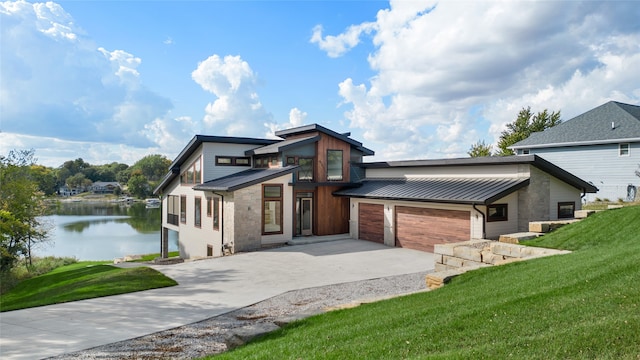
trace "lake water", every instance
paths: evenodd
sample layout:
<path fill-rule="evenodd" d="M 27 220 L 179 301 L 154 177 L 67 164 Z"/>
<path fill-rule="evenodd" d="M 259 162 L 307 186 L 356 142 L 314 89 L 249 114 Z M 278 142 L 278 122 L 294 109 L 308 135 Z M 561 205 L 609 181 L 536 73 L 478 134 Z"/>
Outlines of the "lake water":
<path fill-rule="evenodd" d="M 136 203 L 129 205 L 110 203 L 69 203 L 61 202 L 51 209 L 52 215 L 43 217 L 44 222 L 50 226 L 51 241 L 39 245 L 33 253 L 37 256 L 44 256 L 75 257 L 80 260 L 110 260 L 127 255 L 156 253 L 160 252 L 161 213 L 159 208 L 148 208 L 142 203 Z M 176 234 L 171 234 L 169 251 L 174 251 L 178 249 Z"/>

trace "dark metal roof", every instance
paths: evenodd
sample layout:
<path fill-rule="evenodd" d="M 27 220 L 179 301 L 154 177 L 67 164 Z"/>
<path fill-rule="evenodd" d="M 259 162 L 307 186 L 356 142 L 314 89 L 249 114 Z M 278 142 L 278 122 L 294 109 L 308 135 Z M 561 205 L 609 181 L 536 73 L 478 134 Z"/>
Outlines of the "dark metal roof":
<path fill-rule="evenodd" d="M 169 167 L 169 171 L 163 178 L 154 190 L 154 194 L 158 194 L 174 179 L 180 174 L 180 166 L 198 149 L 201 144 L 206 142 L 217 143 L 245 144 L 252 145 L 269 145 L 277 142 L 281 140 L 240 137 L 214 136 L 204 135 L 195 135 L 174 160 Z"/>
<path fill-rule="evenodd" d="M 317 124 L 313 124 L 282 130 L 276 131 L 275 135 L 285 139 L 290 136 L 295 135 L 312 132 L 320 132 L 330 136 L 334 137 L 350 144 L 351 146 L 360 151 L 365 155 L 373 155 L 376 153 L 374 151 L 364 147 L 362 143 L 350 138 L 350 133 L 341 134 Z"/>
<path fill-rule="evenodd" d="M 514 149 L 544 147 L 554 147 L 609 143 L 632 140 L 640 142 L 640 106 L 610 101 L 558 125 L 540 132 L 533 133 L 527 138 L 514 144 L 510 148 Z"/>
<path fill-rule="evenodd" d="M 260 155 L 277 153 L 293 148 L 307 144 L 317 142 L 320 138 L 319 134 L 315 136 L 309 136 L 307 137 L 281 141 L 273 144 L 246 151 L 244 155 Z"/>
<path fill-rule="evenodd" d="M 250 169 L 200 184 L 193 187 L 194 190 L 211 191 L 235 191 L 246 187 L 264 182 L 287 174 L 292 172 L 299 166 L 287 166 L 282 168 L 262 169 Z"/>
<path fill-rule="evenodd" d="M 443 203 L 472 204 L 489 204 L 529 184 L 529 178 L 417 178 L 413 179 L 371 179 L 363 181 L 361 187 L 341 190 L 334 193 L 334 195 L 361 198 L 390 199 L 396 200 L 421 201 Z"/>
<path fill-rule="evenodd" d="M 449 159 L 400 161 L 363 163 L 356 165 L 366 169 L 405 167 L 438 167 L 461 166 L 476 166 L 499 165 L 526 164 L 534 166 L 575 187 L 587 193 L 594 193 L 598 191 L 596 187 L 548 161 L 534 154 L 530 155 L 512 156 L 497 156 Z"/>

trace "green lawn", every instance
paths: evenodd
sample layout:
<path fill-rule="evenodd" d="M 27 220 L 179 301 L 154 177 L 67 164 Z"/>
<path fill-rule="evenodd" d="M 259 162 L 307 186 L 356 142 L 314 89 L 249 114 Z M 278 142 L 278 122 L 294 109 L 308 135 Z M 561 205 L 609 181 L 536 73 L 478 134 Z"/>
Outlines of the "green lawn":
<path fill-rule="evenodd" d="M 103 262 L 80 262 L 58 268 L 46 274 L 23 281 L 5 294 L 0 297 L 0 312 L 45 305 L 126 293 L 170 286 L 177 285 L 175 281 L 150 268 L 142 267 L 125 269 L 107 265 Z"/>
<path fill-rule="evenodd" d="M 498 359 L 640 359 L 640 205 L 598 213 L 581 222 L 568 226 L 528 243 L 532 245 L 574 250 L 572 254 L 556 256 L 472 271 L 453 279 L 451 283 L 438 290 L 365 305 L 352 309 L 332 312 L 293 323 L 244 347 L 219 355 L 220 359 L 391 359 L 418 358 L 457 359 L 475 358 Z"/>

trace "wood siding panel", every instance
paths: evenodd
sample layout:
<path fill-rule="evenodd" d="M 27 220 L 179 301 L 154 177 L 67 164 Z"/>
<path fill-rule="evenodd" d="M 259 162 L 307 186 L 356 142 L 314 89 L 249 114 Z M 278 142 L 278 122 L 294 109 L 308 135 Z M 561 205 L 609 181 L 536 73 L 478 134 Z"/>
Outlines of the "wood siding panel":
<path fill-rule="evenodd" d="M 350 153 L 351 145 L 343 141 L 321 133 L 321 138 L 317 143 L 317 166 L 314 168 L 316 181 L 321 182 L 327 182 L 327 150 L 342 150 L 343 154 L 343 178 L 341 182 L 350 182 L 350 175 L 349 162 L 351 154 Z"/>
<path fill-rule="evenodd" d="M 314 224 L 315 231 L 315 235 L 321 236 L 328 235 L 344 234 L 349 233 L 349 198 L 343 197 L 335 197 L 331 194 L 340 189 L 340 187 L 328 186 L 319 186 L 316 191 L 316 198 L 314 211 L 316 220 Z"/>
<path fill-rule="evenodd" d="M 374 204 L 360 203 L 358 209 L 358 238 L 362 240 L 366 240 L 384 244 L 384 205 L 380 204 Z"/>
<path fill-rule="evenodd" d="M 466 211 L 433 209 L 412 207 L 396 206 L 396 246 L 401 247 L 424 251 L 433 252 L 434 246 L 436 244 L 466 241 L 470 239 L 470 213 Z"/>

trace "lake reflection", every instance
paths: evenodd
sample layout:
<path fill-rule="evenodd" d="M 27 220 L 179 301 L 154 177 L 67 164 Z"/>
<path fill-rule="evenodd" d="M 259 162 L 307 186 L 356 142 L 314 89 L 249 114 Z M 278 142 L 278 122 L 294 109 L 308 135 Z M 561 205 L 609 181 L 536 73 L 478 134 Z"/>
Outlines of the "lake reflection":
<path fill-rule="evenodd" d="M 60 203 L 52 209 L 52 215 L 44 217 L 44 220 L 52 226 L 51 234 L 52 241 L 41 245 L 35 252 L 37 256 L 64 256 L 75 257 L 81 260 L 110 260 L 127 255 L 156 253 L 160 252 L 160 240 L 161 214 L 159 208 L 147 209 L 143 203 L 137 203 L 127 206 L 121 204 L 101 203 Z M 177 250 L 177 236 L 170 238 L 170 251 Z"/>

